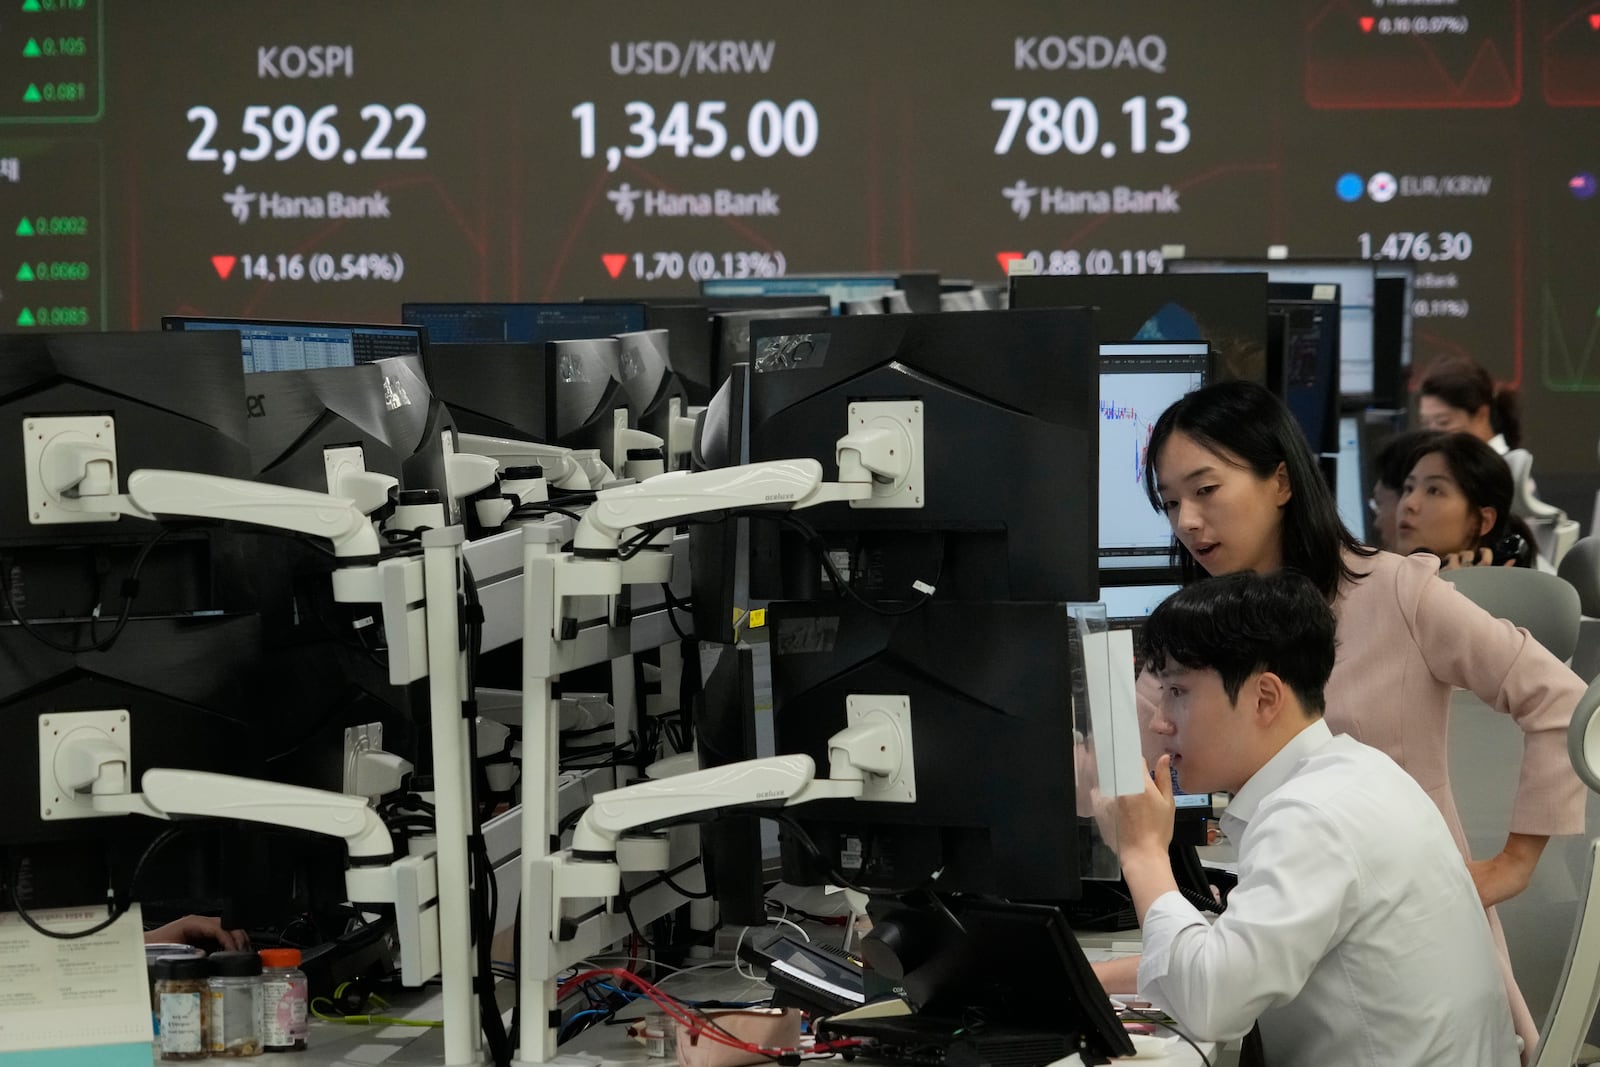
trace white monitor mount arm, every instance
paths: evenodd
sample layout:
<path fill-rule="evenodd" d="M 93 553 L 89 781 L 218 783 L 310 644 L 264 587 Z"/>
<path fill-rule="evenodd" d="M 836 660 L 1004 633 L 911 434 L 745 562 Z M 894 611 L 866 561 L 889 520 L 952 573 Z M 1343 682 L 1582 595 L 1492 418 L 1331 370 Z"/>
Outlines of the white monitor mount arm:
<path fill-rule="evenodd" d="M 350 499 L 263 483 L 176 470 L 138 469 L 127 476 L 127 493 L 118 493 L 117 455 L 114 443 L 100 441 L 75 426 L 76 418 L 43 418 L 27 419 L 24 426 L 30 511 L 35 524 L 113 522 L 125 515 L 154 520 L 159 517 L 180 516 L 259 525 L 324 538 L 331 542 L 336 556 L 350 561 L 378 556 L 381 546 L 369 517 Z"/>
<path fill-rule="evenodd" d="M 602 491 L 586 511 L 573 539 L 574 556 L 595 557 L 615 556 L 624 531 L 718 511 L 749 510 L 796 510 L 834 501 L 863 502 L 896 494 L 917 457 L 919 439 L 890 420 L 881 420 L 844 436 L 836 444 L 836 458 L 840 474 L 838 483 L 824 482 L 822 464 L 813 458 L 780 460 L 691 473 L 680 471 L 654 476 L 643 482 Z M 897 506 L 918 506 L 909 500 Z"/>

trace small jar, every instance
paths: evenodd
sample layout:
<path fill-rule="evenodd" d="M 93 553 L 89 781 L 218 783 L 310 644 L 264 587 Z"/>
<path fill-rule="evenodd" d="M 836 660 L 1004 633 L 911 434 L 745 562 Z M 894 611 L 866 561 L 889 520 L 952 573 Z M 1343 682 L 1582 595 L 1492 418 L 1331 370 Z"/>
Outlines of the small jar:
<path fill-rule="evenodd" d="M 210 955 L 208 1048 L 211 1056 L 232 1057 L 248 1057 L 262 1054 L 262 1022 L 263 1000 L 261 959 L 255 954 L 246 952 L 221 952 Z"/>
<path fill-rule="evenodd" d="M 156 1009 L 159 1021 L 159 1060 L 176 1061 L 205 1059 L 208 1054 L 208 1037 L 207 1026 L 209 1015 L 208 991 L 209 963 L 204 957 L 169 957 L 158 959 L 154 965 Z"/>
<path fill-rule="evenodd" d="M 307 1046 L 308 985 L 306 976 L 299 968 L 303 956 L 298 949 L 265 949 L 258 952 L 263 965 L 263 1044 L 266 1052 L 288 1052 L 303 1051 Z"/>

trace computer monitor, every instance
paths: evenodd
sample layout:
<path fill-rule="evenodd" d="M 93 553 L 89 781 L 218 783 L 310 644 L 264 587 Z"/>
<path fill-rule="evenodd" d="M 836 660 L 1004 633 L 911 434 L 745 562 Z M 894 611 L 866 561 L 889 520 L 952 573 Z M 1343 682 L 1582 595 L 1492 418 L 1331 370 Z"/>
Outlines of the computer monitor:
<path fill-rule="evenodd" d="M 1330 458 L 1338 451 L 1337 421 L 1339 414 L 1341 365 L 1339 340 L 1342 314 L 1338 286 L 1325 283 L 1273 283 L 1269 285 L 1269 312 L 1271 327 L 1269 357 L 1277 377 L 1274 390 L 1291 410 L 1314 454 Z"/>
<path fill-rule="evenodd" d="M 455 450 L 455 426 L 451 414 L 430 389 L 421 357 L 411 356 L 382 359 L 352 366 L 246 373 L 245 392 L 253 473 L 257 480 L 328 493 L 327 460 L 331 451 L 359 445 L 364 469 L 396 477 L 401 489 L 437 492 L 443 500 L 448 491 L 446 457 Z"/>
<path fill-rule="evenodd" d="M 812 318 L 828 314 L 828 307 L 821 303 L 808 305 L 789 305 L 718 309 L 711 313 L 714 339 L 712 373 L 714 386 L 719 386 L 735 363 L 751 361 L 751 324 L 759 320 L 786 318 Z"/>
<path fill-rule="evenodd" d="M 426 346 L 427 332 L 412 325 L 368 324 L 183 316 L 164 316 L 161 321 L 163 331 L 227 330 L 239 332 L 245 372 L 264 372 L 349 367 L 391 357 L 420 356 Z"/>
<path fill-rule="evenodd" d="M 901 987 L 918 1012 L 913 1017 L 837 1015 L 820 1023 L 824 1036 L 871 1038 L 878 1053 L 892 1062 L 1033 1065 L 1060 1062 L 1106 1063 L 1136 1054 L 1135 1046 L 1070 927 L 1055 907 L 963 898 L 912 909 L 904 906 L 881 915 L 873 933 L 864 938 L 861 951 L 872 970 L 896 976 L 885 983 Z"/>
<path fill-rule="evenodd" d="M 1102 582 L 1099 601 L 1105 605 L 1108 625 L 1118 629 L 1138 629 L 1160 603 L 1181 588 L 1180 584 L 1173 582 L 1131 580 L 1133 575 L 1108 575 Z"/>
<path fill-rule="evenodd" d="M 546 372 L 549 377 L 552 422 L 548 442 L 571 448 L 598 448 L 604 462 L 616 472 L 627 457 L 616 454 L 614 436 L 617 428 L 626 426 L 627 399 L 622 386 L 619 367 L 621 344 L 615 337 L 551 341 L 545 345 Z"/>
<path fill-rule="evenodd" d="M 689 405 L 705 406 L 726 377 L 730 363 L 718 358 L 718 339 L 713 316 L 717 311 L 750 310 L 799 307 L 812 311 L 821 304 L 814 295 L 778 296 L 722 297 L 697 301 L 680 297 L 637 297 L 620 300 L 609 298 L 585 298 L 585 304 L 638 303 L 645 307 L 645 330 L 664 329 L 668 331 L 668 345 L 673 367 L 684 389 Z"/>
<path fill-rule="evenodd" d="M 645 306 L 640 303 L 530 303 L 407 302 L 401 306 L 402 321 L 426 326 L 431 340 L 461 343 L 511 341 L 539 343 L 604 337 L 639 330 L 646 328 Z"/>
<path fill-rule="evenodd" d="M 915 599 L 914 581 L 937 586 L 937 596 L 976 600 L 1095 600 L 1096 591 L 1097 476 L 1099 447 L 1094 318 L 1084 309 L 768 320 L 754 323 L 749 433 L 751 462 L 804 456 L 820 460 L 828 477 L 836 478 L 836 441 L 847 432 L 850 403 L 875 400 L 915 402 L 924 421 L 924 491 L 918 509 L 865 509 L 836 505 L 802 512 L 858 593 L 873 599 Z M 806 599 L 828 595 L 817 546 L 786 528 L 774 539 L 771 522 L 753 524 L 752 596 L 774 599 Z"/>
<path fill-rule="evenodd" d="M 683 390 L 687 403 L 696 406 L 706 405 L 719 385 L 714 368 L 715 341 L 711 310 L 704 305 L 694 304 L 650 305 L 646 307 L 646 330 L 665 330 L 673 369 Z"/>
<path fill-rule="evenodd" d="M 1160 341 L 1206 341 L 1217 356 L 1216 373 L 1220 379 L 1246 379 L 1266 384 L 1266 275 L 1198 277 L 1162 274 L 1146 275 L 1017 276 L 1010 278 L 1010 308 L 1095 307 L 1097 334 L 1101 342 Z"/>
<path fill-rule="evenodd" d="M 847 727 L 850 695 L 889 694 L 906 701 L 910 724 L 916 795 L 913 803 L 822 801 L 789 809 L 803 834 L 783 833 L 784 881 L 804 885 L 847 882 L 875 891 L 898 893 L 934 887 L 1021 899 L 1073 899 L 1079 894 L 1071 671 L 1069 640 L 1074 623 L 1065 604 L 935 601 L 906 614 L 884 615 L 852 602 L 774 602 L 766 608 L 771 648 L 775 745 L 777 752 L 807 754 L 826 768 L 829 738 Z"/>
<path fill-rule="evenodd" d="M 32 619 L 86 618 L 102 599 L 110 611 L 141 547 L 159 531 L 156 524 L 130 517 L 117 521 L 34 525 L 28 503 L 23 425 L 32 416 L 104 414 L 112 418 L 118 456 L 118 492 L 125 492 L 127 475 L 141 468 L 190 470 L 225 477 L 250 478 L 251 470 L 238 333 L 222 331 L 185 336 L 156 333 L 0 334 L 0 425 L 10 428 L 0 441 L 0 574 L 17 610 Z M 218 607 L 224 596 L 214 534 L 204 531 L 169 533 L 146 555 L 137 604 L 139 614 L 178 613 Z M 61 545 L 76 546 L 78 552 L 62 552 Z"/>
<path fill-rule="evenodd" d="M 1151 431 L 1162 412 L 1185 395 L 1206 384 L 1213 368 L 1213 357 L 1206 342 L 1102 343 L 1099 348 L 1099 407 L 1100 419 L 1098 563 L 1102 588 L 1108 583 L 1128 580 L 1128 571 L 1172 577 L 1170 523 L 1150 505 L 1144 482 Z"/>
<path fill-rule="evenodd" d="M 760 757 L 755 718 L 756 683 L 753 651 L 749 646 L 702 645 L 703 654 L 713 658 L 693 708 L 695 751 L 702 769 Z M 701 852 L 707 887 L 717 901 L 722 922 L 732 925 L 763 925 L 765 921 L 765 878 L 761 822 L 755 813 L 729 811 L 701 827 Z"/>
<path fill-rule="evenodd" d="M 1375 271 L 1373 262 L 1364 260 L 1314 259 L 1212 259 L 1167 259 L 1164 270 L 1173 274 L 1265 273 L 1271 282 L 1325 283 L 1339 285 L 1341 309 L 1340 344 L 1340 387 L 1342 397 L 1363 400 L 1374 393 L 1374 331 Z"/>
<path fill-rule="evenodd" d="M 1409 368 L 1412 363 L 1412 335 L 1415 268 L 1410 264 L 1379 260 L 1375 264 L 1374 313 L 1374 380 L 1371 405 L 1382 408 L 1404 408 L 1407 402 Z"/>
<path fill-rule="evenodd" d="M 1339 446 L 1336 456 L 1337 479 L 1335 488 L 1338 513 L 1345 527 L 1356 536 L 1371 543 L 1370 510 L 1366 504 L 1369 497 L 1364 476 L 1363 438 L 1360 414 L 1349 414 L 1338 419 Z"/>
<path fill-rule="evenodd" d="M 930 312 L 939 310 L 940 281 L 938 273 L 930 271 L 897 272 L 793 273 L 779 277 L 739 279 L 725 278 L 705 279 L 700 284 L 701 294 L 711 303 L 728 298 L 760 296 L 825 296 L 832 312 L 838 313 L 847 301 L 880 300 L 894 290 L 903 293 L 907 306 L 903 310 L 911 312 Z"/>
<path fill-rule="evenodd" d="M 689 569 L 691 585 L 691 608 L 695 635 L 701 641 L 731 645 L 740 637 L 734 613 L 749 606 L 749 519 L 735 518 L 722 522 L 693 524 L 689 530 Z M 748 454 L 748 417 L 750 366 L 746 363 L 736 364 L 699 419 L 691 466 L 698 471 L 741 465 Z"/>
<path fill-rule="evenodd" d="M 25 904 L 39 905 L 99 903 L 109 883 L 125 890 L 140 851 L 165 825 L 155 820 L 121 817 L 61 821 L 42 818 L 38 753 L 41 715 L 110 708 L 126 712 L 134 782 L 151 766 L 190 768 L 340 787 L 313 775 L 343 758 L 323 762 L 310 740 L 322 723 L 298 695 L 307 685 L 345 686 L 348 675 L 294 653 L 294 670 L 275 669 L 266 656 L 262 618 L 240 589 L 238 567 L 249 566 L 251 541 L 280 541 L 211 527 L 168 533 L 144 561 L 125 625 L 118 622 L 124 582 L 132 577 L 133 557 L 161 531 L 157 524 L 128 517 L 107 523 L 31 525 L 26 511 L 22 427 L 26 419 L 63 415 L 103 417 L 115 427 L 119 492 L 136 469 L 174 469 L 242 479 L 252 476 L 239 335 L 221 330 L 186 333 L 31 334 L 0 337 L 0 421 L 16 428 L 0 442 L 0 543 L 7 601 L 0 639 L 0 860 L 7 880 L 23 867 Z M 183 866 L 187 838 L 153 860 L 137 892 L 143 900 L 182 893 L 189 900 L 230 895 L 225 883 L 200 884 L 209 864 Z M 255 833 L 235 828 L 220 836 L 238 841 Z M 342 876 L 343 855 L 325 873 Z"/>
<path fill-rule="evenodd" d="M 619 345 L 618 366 L 621 383 L 627 402 L 630 423 L 634 428 L 660 437 L 667 470 L 681 467 L 686 449 L 674 454 L 671 444 L 672 430 L 675 420 L 687 417 L 688 402 L 685 390 L 675 370 L 670 350 L 670 334 L 665 328 L 616 335 Z"/>
<path fill-rule="evenodd" d="M 427 379 L 435 393 L 451 411 L 459 432 L 516 440 L 545 441 L 551 433 L 553 390 L 544 343 L 493 341 L 466 342 L 430 342 L 423 364 Z"/>

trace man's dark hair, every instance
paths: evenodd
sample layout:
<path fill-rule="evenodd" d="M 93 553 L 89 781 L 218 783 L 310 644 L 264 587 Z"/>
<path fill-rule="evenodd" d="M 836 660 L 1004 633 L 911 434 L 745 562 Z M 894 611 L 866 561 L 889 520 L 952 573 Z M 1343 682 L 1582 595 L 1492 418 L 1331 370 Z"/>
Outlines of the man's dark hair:
<path fill-rule="evenodd" d="M 1149 616 L 1142 633 L 1142 656 L 1152 670 L 1162 671 L 1170 661 L 1195 670 L 1216 669 L 1230 701 L 1236 701 L 1244 682 L 1256 672 L 1269 671 L 1285 681 L 1308 713 L 1321 714 L 1324 709 L 1324 689 L 1335 661 L 1335 621 L 1329 604 L 1309 578 L 1290 570 L 1267 574 L 1242 572 L 1194 582 L 1168 597 Z"/>

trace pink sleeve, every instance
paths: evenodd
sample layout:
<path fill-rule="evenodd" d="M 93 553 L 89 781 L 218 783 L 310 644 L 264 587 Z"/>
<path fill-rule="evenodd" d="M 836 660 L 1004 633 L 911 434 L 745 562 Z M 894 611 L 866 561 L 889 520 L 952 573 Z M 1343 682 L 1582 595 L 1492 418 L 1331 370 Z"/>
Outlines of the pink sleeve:
<path fill-rule="evenodd" d="M 1396 588 L 1416 642 L 1431 673 L 1441 682 L 1473 692 L 1488 705 L 1511 716 L 1525 734 L 1520 776 L 1510 824 L 1511 832 L 1533 835 L 1577 834 L 1585 831 L 1585 788 L 1571 767 L 1566 745 L 1567 729 L 1573 710 L 1586 688 L 1581 679 L 1526 632 L 1492 616 L 1435 573 L 1420 567 L 1402 567 Z"/>

